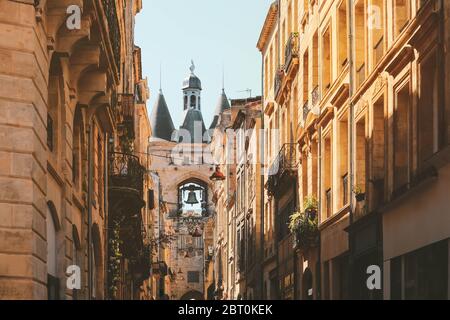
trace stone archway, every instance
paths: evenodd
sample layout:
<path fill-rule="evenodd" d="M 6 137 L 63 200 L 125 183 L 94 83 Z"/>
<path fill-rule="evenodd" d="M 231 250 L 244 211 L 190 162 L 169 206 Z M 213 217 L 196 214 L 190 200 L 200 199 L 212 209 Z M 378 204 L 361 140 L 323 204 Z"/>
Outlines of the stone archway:
<path fill-rule="evenodd" d="M 187 292 L 179 299 L 182 300 L 204 300 L 204 297 L 202 293 L 198 291 L 194 290 L 192 290 Z"/>

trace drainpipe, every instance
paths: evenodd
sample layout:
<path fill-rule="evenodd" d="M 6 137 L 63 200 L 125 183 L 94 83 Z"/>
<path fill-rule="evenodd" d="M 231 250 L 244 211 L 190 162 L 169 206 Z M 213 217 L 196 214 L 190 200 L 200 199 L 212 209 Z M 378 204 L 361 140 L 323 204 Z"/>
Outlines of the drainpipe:
<path fill-rule="evenodd" d="M 109 221 L 108 219 L 109 215 L 109 196 L 108 192 L 109 184 L 109 169 L 108 165 L 109 165 L 108 161 L 109 147 L 109 135 L 105 131 L 104 138 L 104 145 L 105 143 L 104 152 L 104 187 L 103 198 L 104 206 L 103 204 L 104 212 L 104 227 L 105 232 L 104 237 L 105 235 L 104 251 L 106 255 L 106 263 L 104 267 L 104 277 L 107 281 L 104 281 L 105 289 L 104 287 L 105 296 L 108 300 L 109 296 L 108 295 L 108 277 L 109 255 L 109 229 L 108 225 Z"/>
<path fill-rule="evenodd" d="M 264 143 L 259 143 L 260 147 L 260 188 L 260 247 L 260 257 L 261 261 L 260 268 L 260 296 L 261 300 L 265 299 L 264 294 L 264 270 L 263 266 L 264 256 L 264 236 L 265 214 L 265 191 L 264 184 L 265 154 L 265 145 L 266 141 L 264 141 L 265 137 L 264 109 L 264 79 L 266 75 L 264 73 L 264 66 L 265 68 L 264 57 L 262 53 L 261 76 L 261 100 L 260 129 L 260 135 L 259 139 Z"/>
<path fill-rule="evenodd" d="M 354 182 L 354 138 L 353 134 L 354 120 L 354 103 L 352 100 L 355 91 L 354 66 L 354 50 L 353 45 L 354 31 L 353 22 L 354 13 L 353 0 L 347 0 L 348 12 L 348 34 L 349 70 L 349 97 L 350 101 L 349 110 L 350 114 L 349 129 L 349 158 L 350 162 L 349 167 L 349 177 L 350 187 L 353 188 Z M 350 252 L 349 261 L 349 274 L 352 275 L 353 263 L 352 250 L 353 248 L 351 234 L 348 234 L 349 240 L 349 248 Z M 350 192 L 350 203 L 349 224 L 352 225 L 354 220 L 354 202 Z M 352 276 L 349 276 L 349 282 L 350 298 L 353 298 L 353 289 Z"/>
<path fill-rule="evenodd" d="M 89 121 L 88 130 L 88 240 L 88 288 L 88 299 L 90 300 L 92 299 L 93 277 L 92 244 L 92 214 L 93 182 L 93 158 L 92 160 L 93 152 L 93 121 L 92 116 Z"/>
<path fill-rule="evenodd" d="M 318 169 L 317 180 L 317 188 L 318 210 L 318 214 L 317 212 L 318 220 L 320 216 L 321 218 L 322 208 L 322 191 L 321 182 L 322 172 L 321 167 L 322 161 L 322 129 L 320 126 L 318 129 L 318 136 L 317 157 L 317 165 Z M 321 260 L 321 232 L 319 232 L 319 250 L 318 257 L 319 265 L 321 266 L 322 261 Z M 322 288 L 318 288 L 319 294 L 322 290 Z M 322 283 L 319 284 L 322 285 Z"/>

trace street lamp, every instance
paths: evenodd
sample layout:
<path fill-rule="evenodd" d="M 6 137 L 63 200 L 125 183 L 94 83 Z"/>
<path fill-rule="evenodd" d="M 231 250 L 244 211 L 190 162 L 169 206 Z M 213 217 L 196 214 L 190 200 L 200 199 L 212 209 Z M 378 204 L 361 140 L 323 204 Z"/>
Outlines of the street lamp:
<path fill-rule="evenodd" d="M 213 174 L 211 175 L 209 179 L 214 182 L 217 182 L 226 180 L 226 178 L 224 174 L 220 171 L 220 167 L 221 166 L 217 165 L 215 170 Z"/>

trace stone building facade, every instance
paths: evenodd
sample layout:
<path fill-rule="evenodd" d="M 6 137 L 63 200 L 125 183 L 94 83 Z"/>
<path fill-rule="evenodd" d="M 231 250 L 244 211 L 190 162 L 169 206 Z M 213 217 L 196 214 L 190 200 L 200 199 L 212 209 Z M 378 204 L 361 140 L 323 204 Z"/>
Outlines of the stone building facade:
<path fill-rule="evenodd" d="M 111 299 L 108 279 L 109 257 L 109 218 L 115 209 L 110 206 L 109 195 L 112 186 L 109 182 L 114 175 L 111 154 L 118 151 L 124 119 L 133 121 L 132 126 L 143 127 L 137 140 L 130 139 L 131 145 L 145 143 L 150 132 L 143 112 L 139 121 L 135 121 L 135 89 L 142 88 L 139 103 L 144 104 L 148 94 L 140 73 L 132 73 L 140 57 L 133 44 L 134 15 L 141 11 L 142 1 L 85 1 L 27 0 L 13 1 L 0 1 L 0 102 L 0 145 L 1 161 L 0 186 L 0 299 Z M 66 286 L 67 268 L 72 265 L 79 266 L 81 273 L 81 288 L 72 290 Z M 67 22 L 68 17 L 80 20 L 79 28 L 69 29 Z M 138 298 L 140 290 L 133 287 L 133 294 L 127 298 Z M 136 161 L 145 165 L 145 159 L 136 157 Z M 67 11 L 69 5 L 73 5 L 71 16 Z"/>
<path fill-rule="evenodd" d="M 153 159 L 151 167 L 153 174 L 157 175 L 159 183 L 159 201 L 164 204 L 166 210 L 160 218 L 163 223 L 160 228 L 158 237 L 166 237 L 170 238 L 161 248 L 157 263 L 164 265 L 170 275 L 167 280 L 170 285 L 170 293 L 161 285 L 161 294 L 169 299 L 184 300 L 194 299 L 198 300 L 206 298 L 208 287 L 205 288 L 206 265 L 210 265 L 211 258 L 209 251 L 205 244 L 205 236 L 211 237 L 211 230 L 210 217 L 215 214 L 215 207 L 212 200 L 212 184 L 209 178 L 214 169 L 209 150 L 210 137 L 203 121 L 202 112 L 201 95 L 202 87 L 200 79 L 194 74 L 195 67 L 193 62 L 189 74 L 182 84 L 183 98 L 182 104 L 184 115 L 184 121 L 176 131 L 162 91 L 161 90 L 151 114 L 151 124 L 153 133 L 149 149 Z M 161 276 L 159 282 L 167 275 Z"/>
<path fill-rule="evenodd" d="M 265 215 L 267 219 L 265 245 L 275 258 L 265 260 L 265 297 L 271 299 L 378 299 L 449 298 L 449 249 L 448 199 L 444 196 L 448 163 L 449 119 L 448 95 L 450 84 L 448 80 L 449 56 L 445 49 L 449 39 L 449 4 L 445 1 L 396 1 L 392 0 L 324 1 L 309 1 L 281 0 L 273 3 L 269 10 L 258 44 L 263 60 L 264 106 L 268 149 L 266 153 L 270 165 L 266 176 L 268 195 Z M 306 244 L 302 239 L 308 235 L 290 231 L 285 227 L 295 211 L 307 217 L 312 206 L 315 214 L 309 218 L 316 221 L 316 237 Z M 369 290 L 366 286 L 368 266 L 378 266 L 382 272 L 383 284 L 381 290 Z"/>

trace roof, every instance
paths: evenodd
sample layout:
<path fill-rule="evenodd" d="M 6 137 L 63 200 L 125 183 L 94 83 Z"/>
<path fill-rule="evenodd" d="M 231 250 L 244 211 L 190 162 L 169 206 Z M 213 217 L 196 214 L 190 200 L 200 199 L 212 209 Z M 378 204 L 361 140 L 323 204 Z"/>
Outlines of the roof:
<path fill-rule="evenodd" d="M 277 21 L 278 7 L 277 1 L 274 1 L 271 5 L 268 12 L 257 44 L 257 48 L 261 51 L 263 50 L 266 45 L 268 39 Z"/>
<path fill-rule="evenodd" d="M 197 76 L 192 73 L 183 81 L 183 86 L 182 88 L 183 90 L 188 89 L 195 89 L 202 90 L 201 81 Z"/>
<path fill-rule="evenodd" d="M 221 114 L 225 111 L 230 109 L 230 104 L 224 89 L 222 89 L 222 94 L 221 94 L 217 103 L 215 111 L 213 120 L 211 124 L 210 129 L 213 129 L 217 127 L 219 120 Z"/>
<path fill-rule="evenodd" d="M 156 102 L 151 114 L 150 121 L 151 126 L 153 135 L 152 137 L 170 141 L 172 140 L 172 135 L 175 129 L 169 110 L 162 91 L 160 91 Z"/>
<path fill-rule="evenodd" d="M 186 113 L 185 118 L 178 134 L 178 138 L 179 142 L 183 142 L 185 143 L 189 142 L 194 143 L 203 143 L 209 141 L 205 136 L 206 128 L 203 119 L 201 111 L 194 109 L 189 109 Z M 188 137 L 184 136 L 189 133 Z M 190 137 L 190 141 L 186 140 Z"/>

